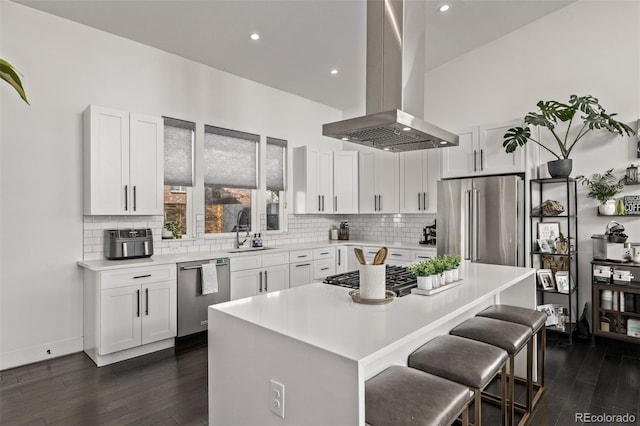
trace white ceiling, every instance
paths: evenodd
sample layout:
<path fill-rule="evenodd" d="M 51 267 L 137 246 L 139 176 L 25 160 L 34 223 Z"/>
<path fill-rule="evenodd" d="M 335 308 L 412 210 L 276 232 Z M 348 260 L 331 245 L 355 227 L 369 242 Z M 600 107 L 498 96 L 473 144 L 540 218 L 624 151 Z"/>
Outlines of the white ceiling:
<path fill-rule="evenodd" d="M 361 0 L 13 0 L 19 3 L 167 51 L 221 70 L 343 110 L 354 109 L 363 104 L 365 93 L 365 30 L 366 2 Z M 425 0 L 427 4 L 426 29 L 426 70 L 436 67 L 462 54 L 495 40 L 576 0 L 448 0 L 452 8 L 444 15 L 436 10 L 445 0 Z M 252 42 L 248 36 L 255 31 L 261 35 L 260 41 Z M 333 76 L 328 73 L 334 67 L 340 74 Z"/>

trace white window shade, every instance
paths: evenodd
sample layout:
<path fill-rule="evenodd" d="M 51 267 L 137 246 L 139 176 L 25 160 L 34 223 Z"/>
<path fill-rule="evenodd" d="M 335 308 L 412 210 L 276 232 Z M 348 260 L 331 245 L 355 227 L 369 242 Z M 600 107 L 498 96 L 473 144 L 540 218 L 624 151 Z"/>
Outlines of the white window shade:
<path fill-rule="evenodd" d="M 286 159 L 287 141 L 275 138 L 267 137 L 266 156 L 266 186 L 267 190 L 278 191 L 284 191 L 286 188 Z"/>
<path fill-rule="evenodd" d="M 193 147 L 195 127 L 195 123 L 191 122 L 164 117 L 164 185 L 193 187 Z"/>
<path fill-rule="evenodd" d="M 259 140 L 258 135 L 210 126 L 205 126 L 204 151 L 204 184 L 208 186 L 219 186 L 235 188 L 257 189 L 257 156 Z"/>

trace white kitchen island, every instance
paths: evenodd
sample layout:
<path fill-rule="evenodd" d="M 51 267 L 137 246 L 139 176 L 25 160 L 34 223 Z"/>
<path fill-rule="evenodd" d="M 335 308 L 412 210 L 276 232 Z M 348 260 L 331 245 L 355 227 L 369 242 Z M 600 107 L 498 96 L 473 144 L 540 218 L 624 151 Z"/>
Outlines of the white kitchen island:
<path fill-rule="evenodd" d="M 347 288 L 318 283 L 233 301 L 209 307 L 208 355 L 209 425 L 364 425 L 364 382 L 391 364 L 406 365 L 407 355 L 437 335 L 445 334 L 453 327 L 491 304 L 502 303 L 535 308 L 535 270 L 527 268 L 466 263 L 461 266 L 462 284 L 432 296 L 410 295 L 395 299 L 387 305 L 363 305 L 352 302 Z M 284 419 L 272 413 L 273 396 L 271 390 L 271 379 L 284 385 Z"/>

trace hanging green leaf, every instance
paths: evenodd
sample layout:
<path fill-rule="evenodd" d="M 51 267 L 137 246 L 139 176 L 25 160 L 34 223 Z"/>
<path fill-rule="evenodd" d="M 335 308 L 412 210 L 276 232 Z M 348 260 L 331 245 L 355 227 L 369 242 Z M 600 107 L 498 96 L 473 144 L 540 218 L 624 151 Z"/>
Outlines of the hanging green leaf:
<path fill-rule="evenodd" d="M 0 58 L 0 78 L 5 81 L 15 89 L 18 93 L 21 98 L 29 105 L 20 77 L 18 73 L 12 65 L 6 61 Z"/>

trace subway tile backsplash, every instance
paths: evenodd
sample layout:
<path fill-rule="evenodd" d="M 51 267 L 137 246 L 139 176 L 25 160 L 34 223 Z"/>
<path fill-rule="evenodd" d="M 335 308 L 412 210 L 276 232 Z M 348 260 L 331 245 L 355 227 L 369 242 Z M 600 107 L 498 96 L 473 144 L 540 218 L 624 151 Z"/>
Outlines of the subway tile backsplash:
<path fill-rule="evenodd" d="M 289 214 L 288 219 L 288 232 L 278 232 L 262 233 L 264 246 L 276 246 L 327 241 L 329 237 L 329 231 L 332 226 L 338 226 L 341 221 L 349 221 L 350 239 L 355 240 L 413 243 L 420 239 L 423 227 L 434 223 L 435 214 L 399 214 L 317 215 L 297 215 Z M 84 216 L 84 260 L 94 260 L 103 258 L 104 229 L 141 228 L 150 228 L 154 233 L 154 254 L 192 253 L 229 249 L 234 247 L 235 237 L 204 237 L 204 215 L 196 215 L 196 237 L 177 240 L 161 240 L 163 216 L 138 216 L 134 217 L 108 216 Z M 261 229 L 266 228 L 266 216 L 261 214 L 260 221 Z"/>

